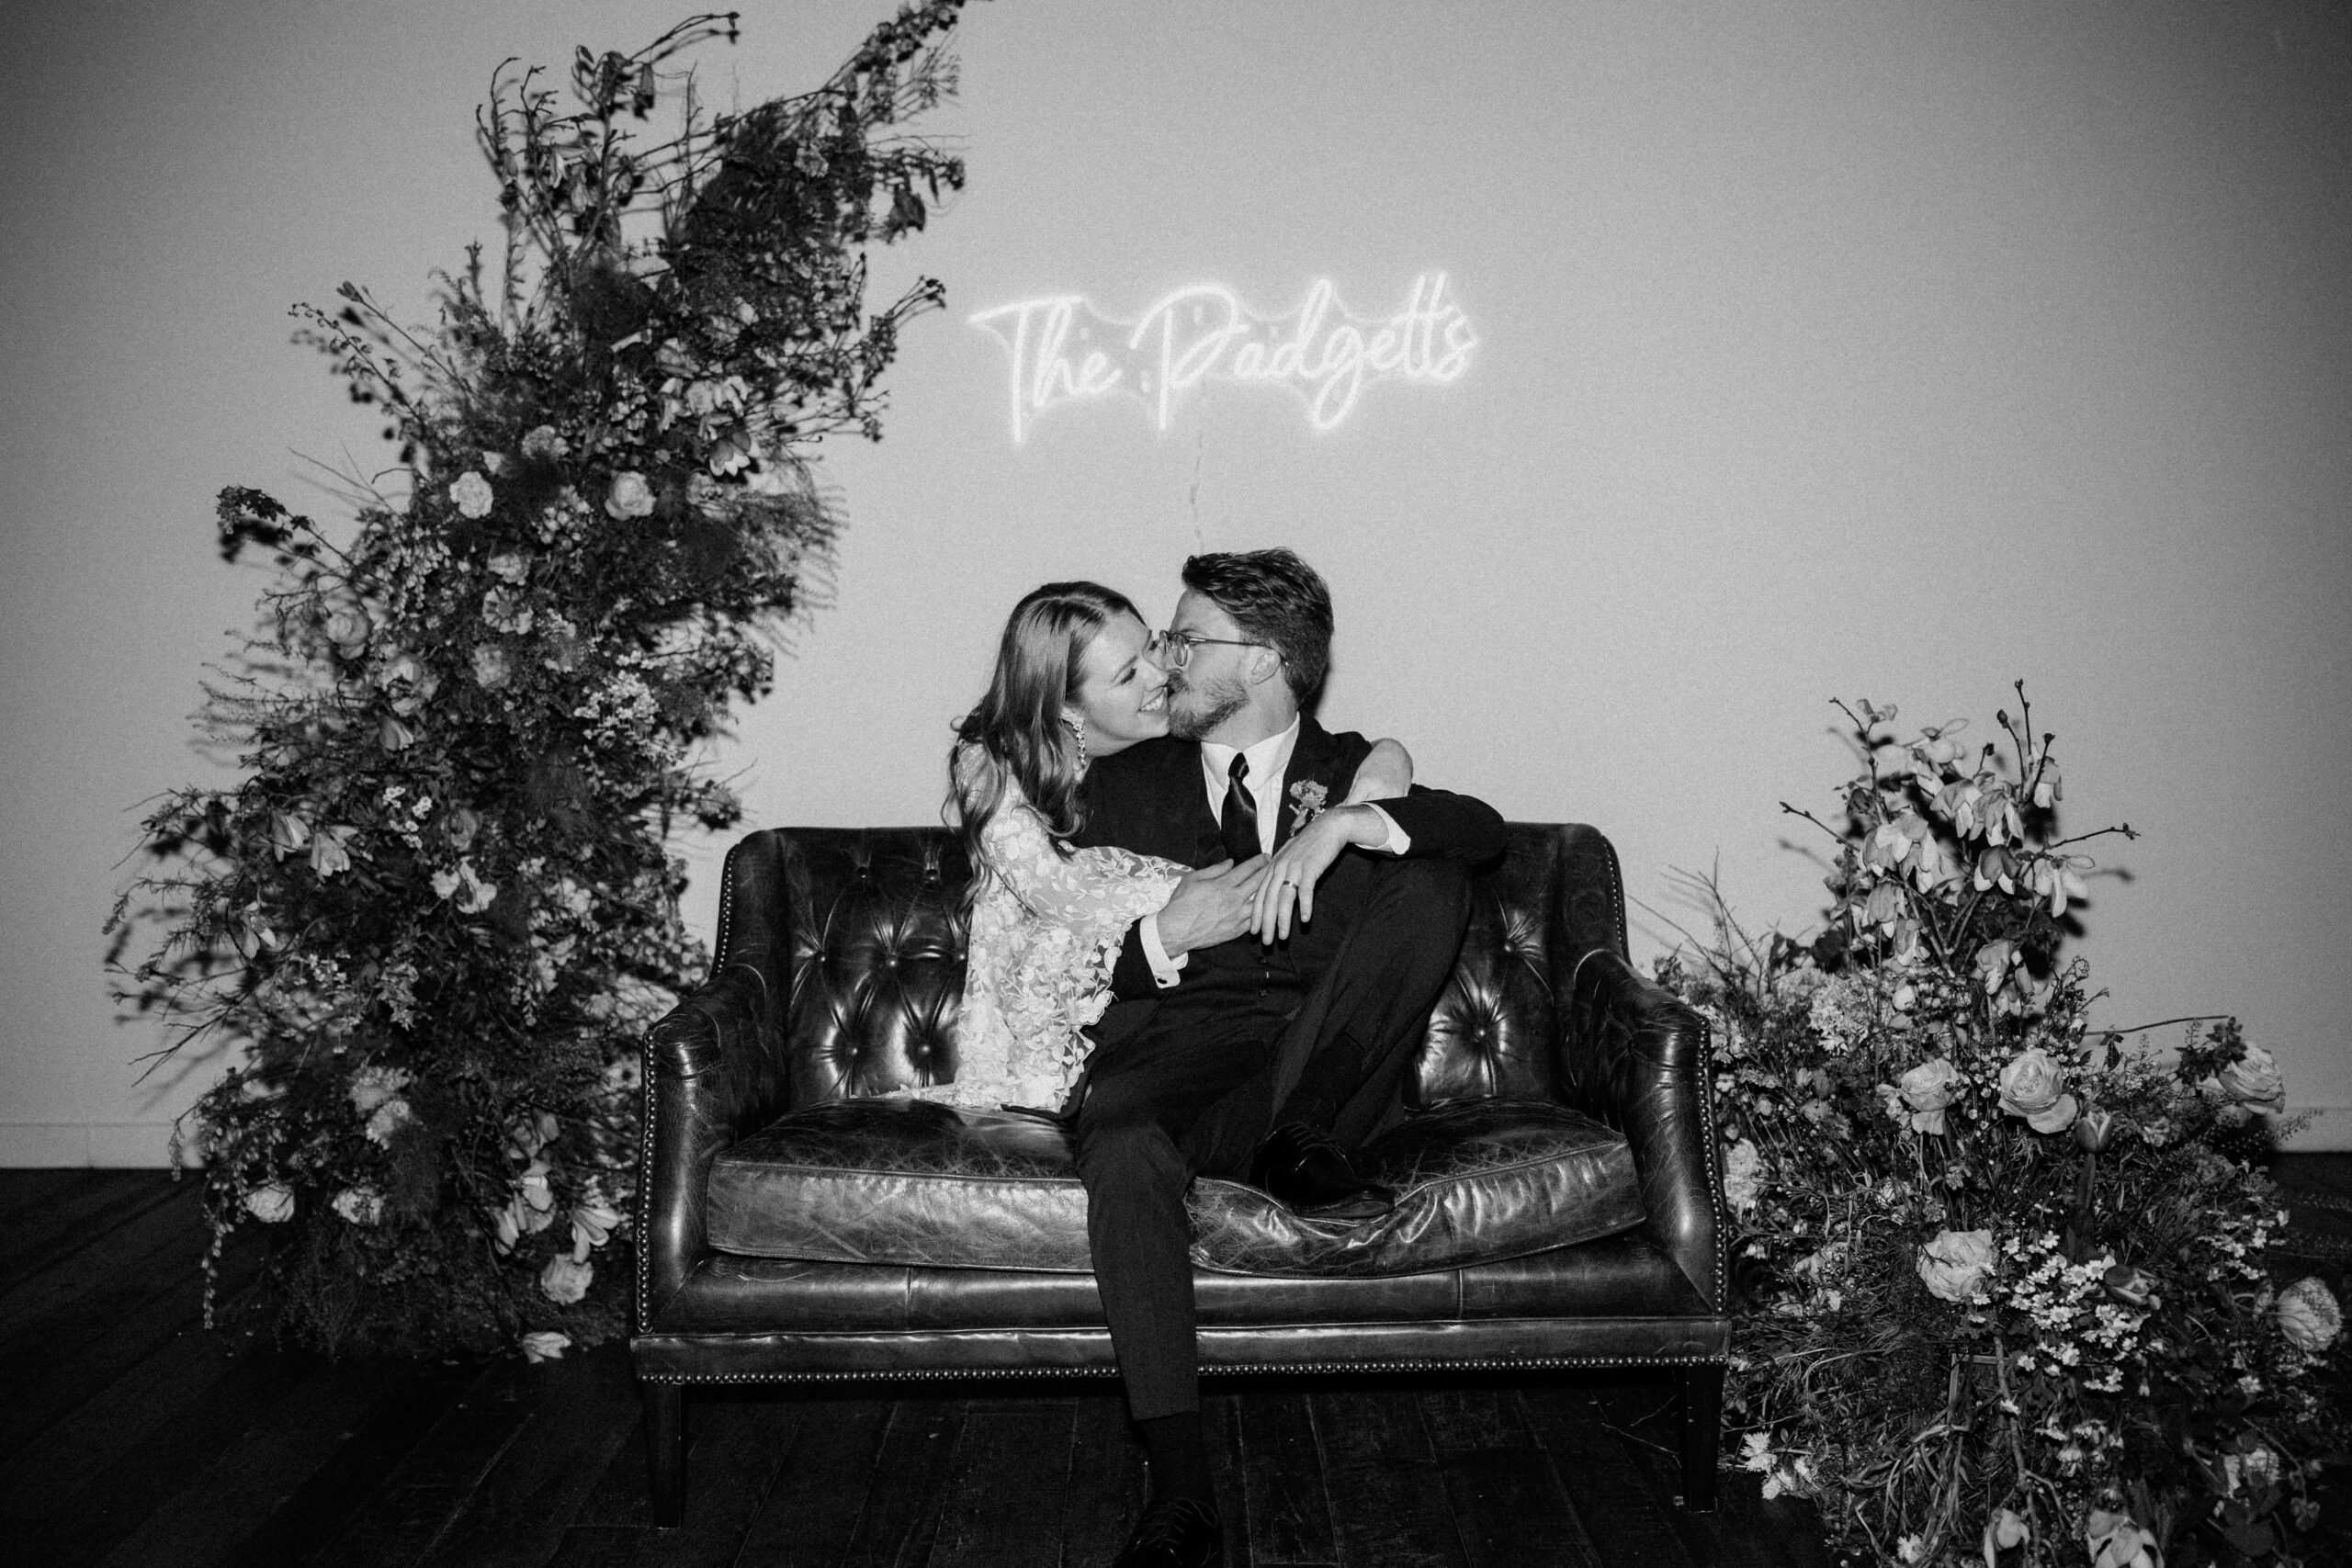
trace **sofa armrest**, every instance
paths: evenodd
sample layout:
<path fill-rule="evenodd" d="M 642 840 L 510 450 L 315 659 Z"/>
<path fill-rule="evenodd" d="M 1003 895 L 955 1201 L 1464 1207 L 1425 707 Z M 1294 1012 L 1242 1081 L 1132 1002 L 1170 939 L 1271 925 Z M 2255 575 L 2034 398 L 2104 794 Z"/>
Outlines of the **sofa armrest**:
<path fill-rule="evenodd" d="M 1623 1132 L 1631 1145 L 1648 1215 L 1641 1232 L 1676 1261 L 1702 1296 L 1718 1312 L 1725 1310 L 1727 1263 L 1723 1252 L 1729 1235 L 1718 1163 L 1709 1075 L 1709 1029 L 1703 1017 L 1636 972 L 1618 952 L 1596 948 L 1580 959 L 1574 976 L 1573 1001 L 1563 1022 L 1561 1082 L 1573 1087 L 1583 1110 Z"/>
<path fill-rule="evenodd" d="M 741 961 L 721 970 L 652 1027 L 645 1042 L 643 1135 L 639 1179 L 637 1326 L 643 1332 L 683 1283 L 707 1248 L 706 1198 L 709 1166 L 718 1153 L 785 1109 L 771 1031 L 767 977 L 756 964 Z"/>
<path fill-rule="evenodd" d="M 794 917 L 790 890 L 792 851 L 786 834 L 767 829 L 751 834 L 730 848 L 722 873 L 717 939 L 711 976 L 649 1030 L 644 1044 L 642 1131 L 638 1190 L 636 1323 L 644 1331 L 683 1283 L 707 1248 L 704 1210 L 711 1159 L 739 1137 L 761 1129 L 790 1107 L 780 1028 L 786 976 L 778 968 Z"/>

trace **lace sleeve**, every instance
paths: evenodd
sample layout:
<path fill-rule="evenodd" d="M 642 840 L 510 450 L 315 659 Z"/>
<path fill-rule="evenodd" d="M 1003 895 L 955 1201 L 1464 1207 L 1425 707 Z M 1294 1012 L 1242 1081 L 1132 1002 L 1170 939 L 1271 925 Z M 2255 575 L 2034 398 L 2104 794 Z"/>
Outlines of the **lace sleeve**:
<path fill-rule="evenodd" d="M 990 870 L 1032 916 L 1072 931 L 1085 943 L 1118 940 L 1134 921 L 1162 908 L 1185 869 L 1177 863 L 1108 847 L 1080 849 L 1065 857 L 1056 849 L 1042 819 L 1028 805 L 1007 803 L 983 830 L 980 841 Z"/>

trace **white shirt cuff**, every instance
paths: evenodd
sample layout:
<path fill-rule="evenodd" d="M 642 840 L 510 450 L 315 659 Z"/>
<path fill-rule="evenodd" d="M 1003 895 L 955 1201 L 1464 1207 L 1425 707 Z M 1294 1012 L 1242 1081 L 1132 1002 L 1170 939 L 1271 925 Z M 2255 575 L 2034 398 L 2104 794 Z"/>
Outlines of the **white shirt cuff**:
<path fill-rule="evenodd" d="M 1410 837 L 1403 831 L 1386 811 L 1374 802 L 1364 802 L 1366 807 L 1375 812 L 1386 828 L 1386 839 L 1375 848 L 1394 855 L 1403 855 L 1409 851 L 1411 844 Z"/>
<path fill-rule="evenodd" d="M 1166 952 L 1160 938 L 1156 912 L 1143 917 L 1139 924 L 1139 939 L 1142 951 L 1158 986 L 1162 989 L 1176 987 L 1190 954 L 1170 957 Z"/>

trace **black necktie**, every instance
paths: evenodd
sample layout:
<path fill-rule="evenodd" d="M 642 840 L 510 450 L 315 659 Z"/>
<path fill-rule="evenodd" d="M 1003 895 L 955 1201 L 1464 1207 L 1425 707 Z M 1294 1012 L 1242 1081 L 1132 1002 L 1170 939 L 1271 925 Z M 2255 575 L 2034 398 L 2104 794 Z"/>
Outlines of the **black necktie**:
<path fill-rule="evenodd" d="M 1250 768 L 1245 754 L 1236 753 L 1228 769 L 1228 783 L 1220 819 L 1221 837 L 1228 857 L 1238 863 L 1261 853 L 1256 804 L 1245 782 Z"/>

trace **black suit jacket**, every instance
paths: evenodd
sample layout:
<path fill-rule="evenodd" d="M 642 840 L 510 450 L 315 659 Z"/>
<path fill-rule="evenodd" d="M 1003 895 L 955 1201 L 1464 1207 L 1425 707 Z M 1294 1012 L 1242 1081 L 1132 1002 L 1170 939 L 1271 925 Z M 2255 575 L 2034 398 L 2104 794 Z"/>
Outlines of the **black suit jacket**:
<path fill-rule="evenodd" d="M 1121 1004 L 1152 1001 L 1188 1004 L 1257 996 L 1314 983 L 1353 922 L 1375 861 L 1391 857 L 1352 848 L 1341 854 L 1317 889 L 1315 920 L 1295 927 L 1291 939 L 1268 949 L 1250 935 L 1191 953 L 1177 987 L 1160 989 L 1142 952 L 1138 931 L 1131 928 L 1114 972 L 1114 991 Z M 1169 738 L 1147 741 L 1093 762 L 1081 787 L 1084 823 L 1074 841 L 1081 846 L 1107 844 L 1201 868 L 1226 858 L 1216 818 L 1209 806 L 1198 743 Z M 1408 795 L 1378 803 L 1409 839 L 1408 858 L 1447 857 L 1475 863 L 1499 855 L 1506 844 L 1503 822 L 1492 807 L 1478 799 L 1416 784 Z M 1325 805 L 1335 806 L 1345 796 L 1373 744 L 1360 734 L 1326 732 L 1311 716 L 1304 716 L 1284 778 L 1274 842 L 1279 849 L 1306 819 L 1301 797 L 1319 784 Z M 1134 1023 L 1131 1008 L 1113 1009 L 1130 1017 L 1105 1025 Z"/>

